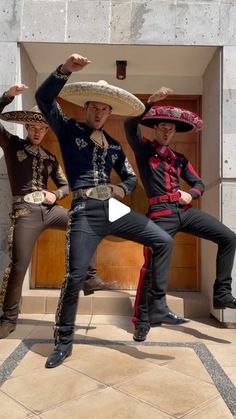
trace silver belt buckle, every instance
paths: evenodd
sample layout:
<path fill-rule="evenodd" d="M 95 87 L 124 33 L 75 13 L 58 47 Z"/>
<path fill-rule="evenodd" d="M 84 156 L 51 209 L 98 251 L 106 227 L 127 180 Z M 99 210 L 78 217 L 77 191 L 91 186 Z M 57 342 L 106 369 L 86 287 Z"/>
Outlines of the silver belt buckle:
<path fill-rule="evenodd" d="M 95 187 L 87 189 L 85 193 L 85 195 L 89 198 L 101 200 L 106 200 L 112 197 L 112 188 L 106 185 L 100 185 Z"/>
<path fill-rule="evenodd" d="M 34 191 L 34 192 L 27 194 L 24 197 L 24 201 L 28 203 L 40 204 L 43 203 L 43 202 L 45 198 L 45 194 L 41 191 Z"/>

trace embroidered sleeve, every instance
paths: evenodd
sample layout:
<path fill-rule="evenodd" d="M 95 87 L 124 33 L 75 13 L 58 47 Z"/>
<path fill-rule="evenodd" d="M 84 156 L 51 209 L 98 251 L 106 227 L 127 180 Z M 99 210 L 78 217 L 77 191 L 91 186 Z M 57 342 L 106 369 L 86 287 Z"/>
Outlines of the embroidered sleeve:
<path fill-rule="evenodd" d="M 1 123 L 0 124 L 0 148 L 1 146 L 4 150 L 7 147 L 9 140 L 12 135 L 11 133 L 7 131 Z M 13 100 L 15 98 L 10 98 L 4 93 L 0 98 L 0 112 L 1 114 L 6 105 L 10 104 Z"/>
<path fill-rule="evenodd" d="M 69 195 L 69 187 L 67 179 L 60 164 L 56 161 L 56 164 L 52 171 L 50 175 L 53 181 L 57 187 L 58 189 L 54 191 L 52 191 L 56 196 L 58 200 L 59 200 Z"/>
<path fill-rule="evenodd" d="M 69 77 L 71 74 L 66 74 L 61 71 L 61 66 L 59 66 L 41 85 L 36 92 L 35 98 L 39 108 L 43 114 L 48 123 L 56 134 L 60 142 L 66 140 L 66 131 L 68 124 L 68 119 L 63 113 L 59 105 L 57 104 L 56 99 Z"/>
<path fill-rule="evenodd" d="M 136 176 L 131 166 L 122 149 L 121 148 L 119 155 L 119 156 L 114 165 L 114 169 L 117 173 L 121 179 L 122 181 L 119 185 L 124 191 L 126 195 L 132 192 L 136 187 L 137 181 Z"/>

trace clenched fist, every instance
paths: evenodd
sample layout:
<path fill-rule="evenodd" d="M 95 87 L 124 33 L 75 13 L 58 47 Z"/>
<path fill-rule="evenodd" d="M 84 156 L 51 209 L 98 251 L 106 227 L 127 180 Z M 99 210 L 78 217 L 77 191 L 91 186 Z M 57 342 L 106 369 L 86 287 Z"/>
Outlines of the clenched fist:
<path fill-rule="evenodd" d="M 181 194 L 179 201 L 179 203 L 183 205 L 187 205 L 191 203 L 192 202 L 192 198 L 191 194 L 190 194 L 187 192 L 180 190 L 177 191 Z"/>
<path fill-rule="evenodd" d="M 169 88 L 165 87 L 161 87 L 160 89 L 149 97 L 147 102 L 150 103 L 154 103 L 162 100 L 166 98 L 169 94 L 173 93 L 173 90 Z"/>
<path fill-rule="evenodd" d="M 63 63 L 62 70 L 63 72 L 68 73 L 76 72 L 82 70 L 85 66 L 91 62 L 88 58 L 82 56 L 76 53 L 75 53 L 68 57 L 68 58 L 64 64 Z"/>

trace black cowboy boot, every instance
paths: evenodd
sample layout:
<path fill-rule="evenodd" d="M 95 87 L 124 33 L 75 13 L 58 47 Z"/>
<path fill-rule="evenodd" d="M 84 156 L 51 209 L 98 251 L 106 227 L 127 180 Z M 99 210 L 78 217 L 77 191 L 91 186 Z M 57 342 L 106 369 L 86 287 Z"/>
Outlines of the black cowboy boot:
<path fill-rule="evenodd" d="M 213 305 L 214 309 L 225 309 L 227 308 L 236 309 L 236 298 L 234 297 L 230 294 L 221 299 L 214 297 L 213 301 Z"/>
<path fill-rule="evenodd" d="M 150 327 L 149 325 L 144 323 L 145 324 L 140 324 L 136 326 L 134 331 L 133 338 L 134 341 L 141 342 L 146 340 L 148 333 L 150 329 Z"/>
<path fill-rule="evenodd" d="M 50 356 L 48 358 L 45 364 L 45 367 L 48 368 L 54 368 L 62 364 L 64 360 L 72 354 L 72 345 L 68 345 L 66 346 L 62 345 L 59 343 L 54 349 Z"/>
<path fill-rule="evenodd" d="M 72 347 L 74 331 L 74 327 L 63 326 L 65 327 L 55 325 L 54 328 L 54 332 L 55 346 L 53 351 L 49 356 L 45 364 L 45 368 L 54 368 L 62 364 L 67 357 L 69 357 L 72 353 Z"/>
<path fill-rule="evenodd" d="M 164 323 L 164 324 L 175 325 L 179 325 L 191 321 L 187 318 L 180 316 L 178 316 L 169 310 L 168 306 L 166 305 L 165 300 L 156 298 L 157 297 L 149 292 L 148 293 L 148 316 L 150 324 L 152 327 L 159 326 Z"/>

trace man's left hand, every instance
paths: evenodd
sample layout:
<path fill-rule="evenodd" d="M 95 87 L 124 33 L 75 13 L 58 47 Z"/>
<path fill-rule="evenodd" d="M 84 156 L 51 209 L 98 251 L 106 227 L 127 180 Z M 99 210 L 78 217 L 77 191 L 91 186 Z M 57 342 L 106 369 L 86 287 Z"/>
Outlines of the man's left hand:
<path fill-rule="evenodd" d="M 51 192 L 45 190 L 43 191 L 45 195 L 45 197 L 43 203 L 47 205 L 53 205 L 55 203 L 56 199 L 57 199 L 55 194 Z"/>
<path fill-rule="evenodd" d="M 192 198 L 191 194 L 188 193 L 184 191 L 180 190 L 177 191 L 181 194 L 179 201 L 180 204 L 183 205 L 187 205 L 191 203 L 192 202 Z"/>
<path fill-rule="evenodd" d="M 125 197 L 125 193 L 123 189 L 120 187 L 116 185 L 110 185 L 112 189 L 112 197 L 120 201 Z"/>

